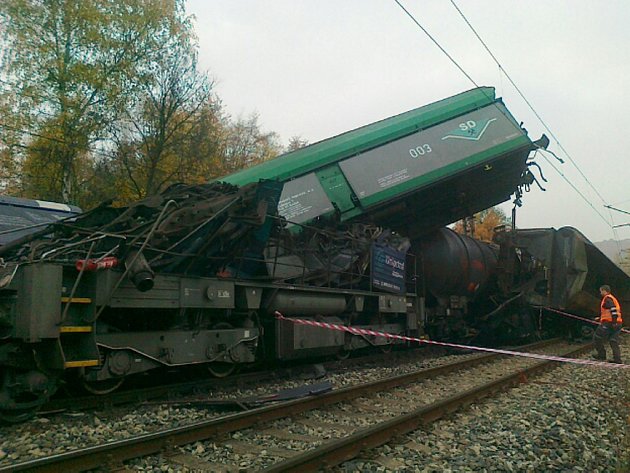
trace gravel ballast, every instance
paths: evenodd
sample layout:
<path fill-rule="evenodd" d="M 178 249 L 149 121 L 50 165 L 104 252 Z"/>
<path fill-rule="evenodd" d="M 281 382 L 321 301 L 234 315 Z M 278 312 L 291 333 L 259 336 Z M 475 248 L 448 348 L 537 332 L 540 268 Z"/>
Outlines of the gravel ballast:
<path fill-rule="evenodd" d="M 628 371 L 566 365 L 532 381 L 423 430 L 405 436 L 400 443 L 390 444 L 368 452 L 360 458 L 336 467 L 339 471 L 630 471 L 627 466 L 630 462 L 622 456 L 630 450 L 622 444 L 628 441 L 627 431 L 629 418 Z M 21 426 L 0 428 L 0 466 L 60 452 L 209 418 L 217 415 L 205 409 L 165 406 L 145 406 L 120 416 L 87 414 L 76 417 L 58 416 L 51 419 L 37 419 Z M 272 449 L 249 453 L 232 451 L 224 446 L 203 442 L 182 448 L 183 452 L 211 462 L 225 462 L 245 469 L 279 461 Z M 390 368 L 377 368 L 327 375 L 336 388 L 449 362 L 462 357 L 450 356 L 435 360 L 426 360 Z M 132 462 L 132 468 L 142 471 L 188 472 L 196 470 L 168 462 L 158 456 Z M 236 393 L 245 397 L 304 384 L 304 380 L 291 380 Z M 240 443 L 254 442 L 267 443 L 265 434 L 240 432 Z M 623 337 L 623 350 L 626 360 L 630 355 L 630 337 Z M 316 432 L 301 427 L 294 430 L 296 434 L 308 435 Z M 280 446 L 293 449 L 290 442 L 284 441 Z M 332 437 L 343 435 L 343 430 L 332 433 Z M 296 442 L 295 448 L 302 449 L 302 442 Z M 385 397 L 379 403 L 388 404 Z M 460 389 L 452 384 L 449 389 Z"/>
<path fill-rule="evenodd" d="M 169 405 L 165 404 L 146 405 L 116 408 L 106 412 L 76 413 L 66 413 L 49 417 L 37 418 L 19 425 L 0 426 L 0 467 L 77 449 L 123 439 L 142 434 L 193 423 L 217 417 L 226 413 L 202 407 Z M 355 368 L 349 371 L 333 372 L 328 373 L 320 381 L 330 381 L 335 389 L 368 381 L 440 365 L 470 357 L 477 354 L 450 355 L 437 358 L 427 357 L 419 352 L 419 359 L 395 366 L 377 366 L 363 369 Z M 207 393 L 207 398 L 245 398 L 261 396 L 311 383 L 300 376 L 280 381 L 260 384 L 248 389 L 215 390 Z"/>
<path fill-rule="evenodd" d="M 369 451 L 363 458 L 344 463 L 336 471 L 466 472 L 485 472 L 505 471 L 510 472 L 626 472 L 630 471 L 630 374 L 629 370 L 607 369 L 565 364 L 507 392 L 421 430 L 408 434 L 393 448 L 391 444 Z M 630 336 L 624 336 L 622 342 L 622 353 L 627 363 L 630 356 Z"/>

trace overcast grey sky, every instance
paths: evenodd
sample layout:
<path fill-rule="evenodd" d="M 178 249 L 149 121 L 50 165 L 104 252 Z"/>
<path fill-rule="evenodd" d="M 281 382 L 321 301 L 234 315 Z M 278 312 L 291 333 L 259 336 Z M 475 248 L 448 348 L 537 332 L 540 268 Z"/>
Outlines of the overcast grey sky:
<path fill-rule="evenodd" d="M 311 143 L 475 87 L 410 19 L 393 0 L 188 0 L 188 11 L 196 16 L 196 30 L 199 37 L 201 66 L 217 80 L 216 91 L 233 117 L 258 112 L 263 130 L 277 132 L 285 145 L 291 136 L 298 135 Z M 626 0 L 455 0 L 484 41 L 605 202 L 630 212 L 630 26 L 630 3 Z M 606 220 L 599 216 L 543 158 L 537 158 L 547 178 L 547 193 L 534 189 L 524 197 L 517 219 L 518 227 L 575 226 L 594 241 L 614 238 L 611 224 L 630 223 L 630 216 L 606 210 L 603 203 L 553 139 L 549 148 L 566 160 L 565 165 L 554 164 Z M 523 122 L 532 139 L 537 139 L 546 130 L 518 94 L 460 16 L 449 0 L 401 0 L 401 2 L 479 85 L 494 86 L 516 119 Z M 618 228 L 617 237 L 630 239 L 630 227 Z"/>

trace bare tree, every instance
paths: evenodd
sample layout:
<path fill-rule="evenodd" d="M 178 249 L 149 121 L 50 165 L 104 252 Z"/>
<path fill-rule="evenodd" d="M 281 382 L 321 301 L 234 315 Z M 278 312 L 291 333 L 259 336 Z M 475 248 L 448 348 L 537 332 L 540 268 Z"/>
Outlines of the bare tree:
<path fill-rule="evenodd" d="M 192 170 L 198 167 L 196 162 L 200 157 L 187 152 L 191 147 L 189 141 L 195 134 L 195 130 L 205 118 L 205 109 L 211 101 L 213 82 L 197 70 L 196 55 L 194 49 L 188 44 L 174 40 L 167 54 L 152 64 L 146 81 L 141 84 L 142 91 L 137 106 L 127 111 L 126 118 L 120 125 L 116 133 L 117 151 L 120 167 L 133 189 L 135 196 L 139 198 L 158 192 L 178 177 L 182 176 L 184 170 Z"/>
<path fill-rule="evenodd" d="M 278 155 L 282 149 L 279 143 L 278 135 L 274 132 L 265 133 L 261 131 L 258 121 L 258 115 L 254 113 L 245 119 L 239 118 L 234 122 L 227 125 L 227 133 L 225 139 L 223 152 L 225 173 L 230 173 L 254 165 L 272 158 Z"/>
<path fill-rule="evenodd" d="M 286 149 L 287 152 L 289 152 L 297 150 L 307 146 L 309 144 L 308 140 L 304 139 L 300 136 L 292 136 L 290 139 Z"/>

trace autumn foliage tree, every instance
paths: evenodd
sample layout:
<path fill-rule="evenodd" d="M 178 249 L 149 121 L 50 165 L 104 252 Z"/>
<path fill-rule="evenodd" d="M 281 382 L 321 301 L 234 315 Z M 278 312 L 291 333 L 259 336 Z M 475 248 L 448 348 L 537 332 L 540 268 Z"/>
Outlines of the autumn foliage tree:
<path fill-rule="evenodd" d="M 15 96 L 7 91 L 3 91 L 0 86 L 0 192 L 8 194 L 14 194 L 19 195 L 22 191 L 22 171 L 20 163 L 13 158 L 21 150 L 22 144 L 22 126 L 16 122 L 14 112 Z"/>
<path fill-rule="evenodd" d="M 185 15 L 184 0 L 1 0 L 0 5 L 0 111 L 0 189 L 13 195 L 72 203 L 87 208 L 112 197 L 123 203 L 158 192 L 175 182 L 204 182 L 276 156 L 282 148 L 275 133 L 262 131 L 257 114 L 233 119 L 223 111 L 221 102 L 214 92 L 212 79 L 198 69 L 196 40 L 191 17 Z"/>
<path fill-rule="evenodd" d="M 146 65 L 145 77 L 140 81 L 136 105 L 125 110 L 124 119 L 118 125 L 115 135 L 120 168 L 133 191 L 134 197 L 139 198 L 159 192 L 177 177 L 181 178 L 183 169 L 193 174 L 200 156 L 187 153 L 188 141 L 202 116 L 201 109 L 211 101 L 212 82 L 197 69 L 196 51 L 192 44 L 190 35 L 187 31 L 184 37 L 172 36 L 165 40 L 167 44 L 163 55 Z"/>
<path fill-rule="evenodd" d="M 289 140 L 286 150 L 288 152 L 294 151 L 305 147 L 309 144 L 308 140 L 305 139 L 300 136 L 292 136 Z"/>
<path fill-rule="evenodd" d="M 226 126 L 223 147 L 221 152 L 224 166 L 222 174 L 227 174 L 254 165 L 272 158 L 276 156 L 282 151 L 282 147 L 279 141 L 278 135 L 274 132 L 262 132 L 258 122 L 259 118 L 255 113 L 246 118 L 241 117 Z"/>
<path fill-rule="evenodd" d="M 491 242 L 494 233 L 494 229 L 498 226 L 508 224 L 508 219 L 503 210 L 497 207 L 492 207 L 474 215 L 472 219 L 472 227 L 473 229 L 471 237 L 484 241 Z M 453 227 L 453 230 L 461 234 L 466 234 L 468 225 L 462 220 L 456 223 Z"/>
<path fill-rule="evenodd" d="M 66 202 L 77 201 L 85 184 L 81 178 L 84 157 L 90 158 L 94 147 L 107 138 L 110 126 L 120 118 L 123 111 L 136 101 L 137 88 L 147 76 L 147 65 L 163 56 L 168 45 L 167 39 L 190 29 L 190 24 L 184 13 L 183 0 L 86 0 L 79 2 L 71 0 L 3 0 L 0 4 L 0 24 L 3 31 L 1 60 L 4 89 L 10 88 L 17 98 L 12 110 L 14 115 L 19 115 L 23 134 L 20 148 L 13 148 L 13 161 L 26 161 L 35 176 L 25 175 L 25 179 L 50 180 L 48 192 L 49 198 Z M 41 139 L 49 142 L 44 147 Z M 52 173 L 45 163 L 54 168 Z"/>

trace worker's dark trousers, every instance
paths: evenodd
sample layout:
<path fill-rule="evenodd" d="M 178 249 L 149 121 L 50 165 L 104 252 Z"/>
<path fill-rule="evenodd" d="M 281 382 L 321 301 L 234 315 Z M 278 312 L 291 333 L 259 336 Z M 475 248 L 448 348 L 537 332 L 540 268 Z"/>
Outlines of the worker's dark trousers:
<path fill-rule="evenodd" d="M 603 342 L 608 341 L 612 350 L 613 359 L 616 361 L 621 361 L 621 356 L 619 344 L 619 338 L 622 328 L 621 324 L 613 324 L 605 322 L 598 326 L 593 336 L 593 340 L 598 357 L 604 359 L 606 358 L 606 351 Z"/>

